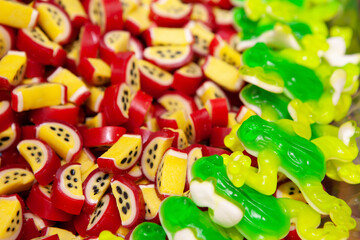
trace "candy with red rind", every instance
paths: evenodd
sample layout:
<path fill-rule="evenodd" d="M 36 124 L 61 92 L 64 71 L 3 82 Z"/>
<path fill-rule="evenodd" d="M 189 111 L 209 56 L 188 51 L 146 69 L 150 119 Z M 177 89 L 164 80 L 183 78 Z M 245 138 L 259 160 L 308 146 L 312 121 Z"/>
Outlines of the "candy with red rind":
<path fill-rule="evenodd" d="M 120 175 L 115 175 L 111 181 L 111 185 L 112 191 L 116 200 L 118 211 L 119 211 L 123 227 L 130 228 L 134 227 L 143 221 L 145 216 L 145 208 L 143 196 L 141 191 L 139 187 L 133 182 L 127 179 Z"/>
<path fill-rule="evenodd" d="M 111 83 L 114 84 L 118 84 L 124 82 L 128 84 L 133 92 L 139 91 L 140 87 L 140 76 L 139 71 L 136 60 L 135 55 L 133 52 L 121 52 L 116 55 L 111 64 Z"/>
<path fill-rule="evenodd" d="M 154 46 L 145 48 L 143 53 L 146 60 L 158 66 L 159 67 L 170 71 L 182 67 L 192 61 L 193 55 L 192 47 L 188 45 L 186 46 L 172 45 L 174 46 Z"/>
<path fill-rule="evenodd" d="M 193 112 L 189 117 L 189 121 L 184 131 L 190 143 L 197 143 L 208 138 L 210 136 L 211 130 L 211 121 L 210 116 L 207 111 L 207 110 L 203 108 L 203 109 Z"/>
<path fill-rule="evenodd" d="M 215 147 L 222 148 L 226 148 L 225 144 L 224 143 L 224 138 L 231 132 L 231 128 L 223 127 L 214 127 L 213 129 L 212 127 L 210 138 L 210 146 Z"/>
<path fill-rule="evenodd" d="M 190 183 L 193 177 L 191 171 L 193 163 L 202 157 L 203 157 L 203 152 L 202 154 L 203 146 L 197 144 L 193 144 L 185 149 L 185 151 L 188 155 L 187 160 L 187 173 L 186 178 L 185 191 L 187 191 L 189 189 Z"/>
<path fill-rule="evenodd" d="M 126 130 L 127 128 L 130 132 L 139 127 L 142 126 L 145 121 L 146 117 L 149 112 L 152 105 L 152 102 L 153 98 L 149 95 L 140 90 L 138 90 L 135 94 L 130 104 L 129 113 L 129 121 L 125 124 Z"/>
<path fill-rule="evenodd" d="M 9 101 L 3 100 L 5 101 L 0 101 L 0 132 L 1 132 L 7 129 L 14 121 L 14 114 L 11 108 L 10 101 Z"/>
<path fill-rule="evenodd" d="M 49 145 L 44 142 L 40 140 L 34 139 L 30 139 L 26 140 L 23 140 L 18 143 L 17 148 L 20 153 L 26 160 L 32 168 L 35 177 L 39 184 L 43 185 L 47 185 L 52 181 L 55 174 L 57 170 L 60 166 L 60 160 L 53 150 L 51 149 Z"/>
<path fill-rule="evenodd" d="M 106 88 L 102 86 L 91 86 L 89 89 L 91 94 L 85 103 L 88 110 L 93 111 L 91 112 L 97 113 L 101 111 L 102 109 L 104 94 Z"/>
<path fill-rule="evenodd" d="M 134 37 L 131 37 L 129 43 L 129 50 L 135 53 L 136 58 L 138 59 L 142 59 L 143 57 L 143 53 L 144 47 L 141 41 L 138 39 Z"/>
<path fill-rule="evenodd" d="M 172 88 L 189 95 L 193 95 L 203 79 L 203 74 L 200 67 L 196 64 L 192 62 L 188 64 L 179 69 L 174 72 L 174 80 L 172 86 Z"/>
<path fill-rule="evenodd" d="M 38 231 L 39 231 L 45 227 L 54 225 L 56 223 L 45 219 L 43 219 L 37 215 L 33 213 L 29 210 L 26 210 L 24 214 L 24 218 L 25 220 L 32 219 Z"/>
<path fill-rule="evenodd" d="M 158 26 L 165 27 L 181 27 L 185 25 L 189 20 L 192 12 L 192 8 L 190 4 L 185 4 L 180 1 L 176 0 L 158 0 L 160 1 L 153 2 L 150 6 L 150 16 L 149 14 L 150 19 L 154 21 Z"/>
<path fill-rule="evenodd" d="M 18 164 L 10 164 L 8 165 L 0 168 L 0 195 L 7 195 L 20 192 L 25 191 L 30 189 L 35 179 L 33 173 L 28 169 L 26 165 Z"/>
<path fill-rule="evenodd" d="M 51 199 L 52 186 L 48 185 L 44 187 L 37 183 L 33 185 L 29 195 L 26 200 L 26 204 L 29 209 L 34 213 L 44 219 L 55 221 L 70 221 L 73 216 L 55 207 Z"/>
<path fill-rule="evenodd" d="M 238 42 L 240 37 L 238 36 L 238 32 L 233 28 L 225 28 L 223 29 L 219 29 L 216 31 L 216 35 L 220 37 L 220 38 L 228 43 L 232 48 L 236 49 L 236 45 Z"/>
<path fill-rule="evenodd" d="M 114 173 L 124 173 L 129 171 L 137 162 L 141 154 L 142 150 L 142 143 L 140 135 L 130 134 L 124 134 L 118 139 L 116 143 L 97 159 L 97 163 L 100 169 L 107 172 Z"/>
<path fill-rule="evenodd" d="M 0 39 L 2 39 L 2 41 L 0 41 L 0 58 L 2 58 L 11 48 L 12 50 L 15 44 L 15 34 L 14 29 L 11 28 L 7 26 L 3 25 L 0 24 Z"/>
<path fill-rule="evenodd" d="M 90 218 L 89 223 L 87 227 L 87 234 L 91 236 L 98 236 L 103 230 L 107 230 L 115 233 L 121 225 L 121 220 L 117 206 L 116 200 L 112 194 L 105 194 L 101 199 L 96 206 L 95 210 L 92 214 Z"/>
<path fill-rule="evenodd" d="M 50 82 L 55 83 L 59 83 L 65 85 L 67 88 L 67 100 L 77 105 L 81 105 L 90 95 L 90 91 L 82 80 L 82 79 L 78 77 L 68 70 L 64 68 L 60 67 L 59 67 L 46 79 Z"/>
<path fill-rule="evenodd" d="M 233 48 L 227 43 L 220 37 L 220 36 L 216 35 L 215 36 L 211 42 L 209 48 L 209 53 L 213 56 L 220 59 L 225 62 L 236 67 L 236 68 L 240 68 L 243 64 L 242 63 L 242 57 L 240 53 Z"/>
<path fill-rule="evenodd" d="M 25 219 L 23 224 L 23 228 L 22 230 L 24 235 L 23 235 L 22 239 L 25 240 L 30 240 L 37 237 L 40 237 L 40 233 L 35 224 L 33 219 L 31 218 L 29 219 Z"/>
<path fill-rule="evenodd" d="M 149 18 L 149 10 L 146 8 L 142 6 L 138 6 L 135 10 L 130 13 L 129 14 L 124 24 L 124 28 L 131 32 L 131 34 L 135 35 L 139 35 L 140 34 L 151 26 L 151 22 Z"/>
<path fill-rule="evenodd" d="M 241 88 L 243 86 L 244 82 L 242 78 L 238 69 L 232 65 L 231 65 L 226 62 L 211 56 L 207 56 L 203 65 L 201 66 L 205 76 L 219 85 L 225 89 L 232 92 L 238 92 Z"/>
<path fill-rule="evenodd" d="M 77 239 L 77 238 L 74 233 L 68 230 L 57 227 L 47 227 L 43 229 L 42 230 L 41 232 L 43 236 L 49 236 L 58 235 L 59 239 Z"/>
<path fill-rule="evenodd" d="M 56 3 L 47 1 L 37 0 L 33 6 L 39 13 L 38 26 L 40 26 L 51 40 L 62 45 L 66 44 L 70 41 L 73 34 L 73 30 L 71 22 L 69 17 L 65 11 L 60 7 Z"/>
<path fill-rule="evenodd" d="M 130 33 L 127 31 L 115 30 L 107 32 L 103 35 L 100 41 L 100 56 L 104 61 L 110 65 L 118 53 L 125 52 L 129 50 Z"/>
<path fill-rule="evenodd" d="M 102 60 L 101 59 L 93 58 L 81 58 L 80 61 L 77 72 L 83 77 L 88 84 L 95 85 L 104 85 L 109 83 L 110 82 L 111 72 L 110 66 Z"/>
<path fill-rule="evenodd" d="M 117 142 L 120 137 L 126 132 L 126 129 L 122 127 L 112 126 L 103 126 L 105 127 L 93 128 L 86 129 L 82 131 L 81 132 L 82 136 L 84 140 L 84 146 L 87 147 L 108 147 L 112 146 L 115 142 Z"/>
<path fill-rule="evenodd" d="M 156 118 L 158 125 L 160 129 L 165 128 L 182 129 L 183 131 L 186 127 L 187 123 L 187 114 L 184 110 L 180 109 L 173 112 L 166 112 L 158 117 Z"/>
<path fill-rule="evenodd" d="M 68 104 L 57 106 L 46 107 L 38 109 L 32 110 L 29 115 L 30 119 L 30 121 L 34 123 L 35 124 L 39 124 L 50 120 L 54 120 L 56 121 L 58 120 L 66 122 L 72 125 L 76 125 L 79 121 L 79 106 L 73 105 L 75 104 L 68 103 Z"/>
<path fill-rule="evenodd" d="M 148 184 L 146 185 L 139 185 L 143 195 L 145 204 L 145 221 L 148 221 L 160 224 L 159 215 L 159 211 L 161 203 L 161 199 L 159 198 L 155 189 L 155 185 L 153 184 Z"/>
<path fill-rule="evenodd" d="M 63 122 L 50 121 L 46 122 L 37 125 L 36 130 L 36 137 L 41 140 L 45 141 L 55 152 L 67 162 L 75 160 L 77 156 L 80 152 L 82 150 L 83 142 L 82 138 L 78 130 L 71 125 L 67 123 Z"/>
<path fill-rule="evenodd" d="M 167 131 L 159 131 L 152 134 L 144 145 L 143 149 L 143 153 L 141 157 L 141 164 L 142 170 L 146 178 L 154 183 L 157 170 L 163 156 L 166 151 L 171 147 L 174 140 L 174 134 Z"/>
<path fill-rule="evenodd" d="M 129 109 L 131 98 L 131 91 L 129 86 L 125 83 L 120 83 L 122 84 L 113 85 L 109 87 L 105 90 L 103 102 L 108 103 L 103 105 L 103 110 L 105 118 L 106 123 L 110 125 L 119 125 L 124 123 L 128 121 L 129 117 Z"/>
<path fill-rule="evenodd" d="M 16 47 L 20 50 L 25 51 L 28 57 L 34 59 L 40 63 L 46 65 L 61 66 L 64 62 L 66 57 L 66 53 L 64 49 L 60 45 L 53 42 L 49 40 L 47 36 L 38 27 L 34 27 L 36 28 L 30 30 L 28 29 L 20 29 L 17 36 Z"/>
<path fill-rule="evenodd" d="M 56 3 L 65 10 L 65 11 L 68 15 L 74 27 L 74 28 L 78 28 L 84 24 L 88 21 L 88 18 L 86 13 L 80 1 L 81 0 L 54 0 L 55 4 Z"/>
<path fill-rule="evenodd" d="M 167 111 L 172 112 L 179 110 L 184 110 L 185 113 L 190 114 L 197 110 L 197 108 L 193 98 L 181 92 L 175 91 L 167 92 L 162 95 L 162 96 L 157 99 L 157 102 L 161 104 Z M 175 80 L 175 75 L 174 77 L 174 82 Z"/>
<path fill-rule="evenodd" d="M 196 21 L 200 22 L 204 24 L 211 29 L 213 29 L 215 24 L 215 17 L 213 13 L 212 8 L 207 4 L 209 3 L 202 3 L 198 2 L 193 4 L 193 10 L 190 18 L 191 18 L 192 21 Z"/>
<path fill-rule="evenodd" d="M 25 208 L 23 200 L 16 194 L 13 195 L 3 196 L 0 197 L 0 208 L 1 218 L 2 230 L 0 233 L 0 239 L 18 240 L 22 239 L 24 221 L 24 217 L 23 215 Z"/>
<path fill-rule="evenodd" d="M 206 102 L 205 107 L 209 114 L 211 119 L 212 125 L 213 127 L 217 126 L 218 127 L 224 127 L 228 125 L 228 109 L 227 102 L 225 98 L 217 98 L 215 99 L 210 99 Z"/>
<path fill-rule="evenodd" d="M 138 128 L 133 131 L 135 135 L 136 134 L 137 134 L 141 136 L 142 140 L 142 144 L 144 145 L 148 140 L 153 133 L 153 132 L 148 129 L 144 127 L 139 127 L 141 128 Z"/>
<path fill-rule="evenodd" d="M 35 77 L 31 78 L 24 78 L 21 83 L 23 85 L 29 85 L 41 83 L 45 83 L 46 81 L 46 79 L 42 77 Z"/>
<path fill-rule="evenodd" d="M 84 0 L 83 3 L 84 7 L 88 14 L 89 18 L 93 24 L 100 26 L 102 34 L 108 31 L 122 29 L 123 24 L 122 13 L 122 9 L 121 2 L 117 0 Z"/>
<path fill-rule="evenodd" d="M 225 9 L 231 9 L 233 7 L 232 0 L 212 0 L 208 1 L 208 3 L 210 6 L 220 7 L 218 8 Z"/>
<path fill-rule="evenodd" d="M 75 227 L 77 233 L 82 237 L 84 237 L 88 236 L 88 235 L 86 231 L 88 225 L 90 220 L 91 214 L 93 212 L 87 213 L 89 212 L 82 211 L 81 213 L 73 218 L 74 227 Z"/>
<path fill-rule="evenodd" d="M 221 154 L 231 155 L 231 152 L 224 149 L 218 148 L 216 147 L 204 146 L 202 152 L 204 157 L 208 156 L 217 155 L 223 155 Z"/>
<path fill-rule="evenodd" d="M 224 98 L 227 100 L 228 107 L 230 110 L 230 106 L 229 101 L 226 94 L 225 93 L 220 87 L 213 82 L 211 81 L 205 81 L 196 91 L 196 96 L 195 100 L 198 99 L 200 100 L 201 106 L 205 105 L 206 103 L 209 99 Z"/>
<path fill-rule="evenodd" d="M 60 240 L 59 236 L 57 234 L 55 235 L 47 236 L 43 236 L 32 239 L 33 240 Z"/>
<path fill-rule="evenodd" d="M 81 177 L 80 164 L 74 163 L 67 163 L 58 169 L 56 173 L 53 185 L 51 196 L 51 200 L 55 207 L 68 213 L 76 215 L 79 215 L 85 200 L 82 189 L 81 181 Z"/>
<path fill-rule="evenodd" d="M 156 190 L 161 197 L 163 198 L 174 195 L 178 195 L 180 196 L 184 193 L 186 179 L 187 169 L 187 154 L 180 150 L 175 149 L 171 148 L 166 151 L 162 158 L 161 162 L 157 170 L 155 181 Z"/>
<path fill-rule="evenodd" d="M 100 35 L 101 35 L 100 31 L 101 31 L 99 26 L 90 23 L 86 23 L 81 29 L 79 38 L 80 40 L 80 46 L 79 53 L 77 61 L 77 64 L 83 58 L 95 58 L 97 57 L 100 41 Z"/>
<path fill-rule="evenodd" d="M 168 72 L 147 61 L 143 60 L 139 60 L 138 63 L 139 70 L 140 74 L 141 88 L 144 92 L 154 97 L 158 97 L 162 94 L 167 90 L 169 89 L 173 82 L 173 76 Z"/>
<path fill-rule="evenodd" d="M 83 190 L 85 198 L 84 206 L 82 211 L 91 214 L 95 209 L 97 205 L 103 196 L 106 192 L 110 184 L 111 177 L 110 174 L 103 172 L 99 169 L 95 169 L 88 175 L 86 179 L 83 183 Z"/>
<path fill-rule="evenodd" d="M 161 27 L 153 26 L 147 30 L 143 33 L 143 37 L 148 47 L 149 46 L 155 46 L 180 45 L 184 46 L 187 45 L 191 45 L 193 42 L 193 38 L 190 30 L 185 28 L 173 28 Z"/>
<path fill-rule="evenodd" d="M 188 142 L 185 134 L 183 130 L 181 129 L 163 128 L 162 130 L 163 132 L 167 132 L 171 134 L 173 134 L 174 138 L 172 145 L 172 147 L 177 148 L 175 149 L 180 149 L 180 150 L 184 149 L 188 147 Z"/>
<path fill-rule="evenodd" d="M 9 90 L 10 90 L 20 84 L 24 77 L 26 67 L 27 57 L 25 52 L 21 51 L 8 51 L 6 55 L 0 59 L 0 89 Z"/>
<path fill-rule="evenodd" d="M 127 172 L 124 176 L 129 179 L 135 182 L 140 180 L 144 178 L 144 175 L 141 169 L 141 165 L 139 161 L 136 165 L 131 168 L 129 172 Z"/>
<path fill-rule="evenodd" d="M 6 1 L 2 0 L 1 2 L 0 0 L 0 9 L 3 9 L 0 19 L 0 24 L 2 24 L 10 26 L 16 28 L 27 28 L 31 29 L 32 28 L 36 25 L 38 18 L 39 12 L 32 8 L 32 7 L 25 4 L 16 2 L 14 1 Z M 16 16 L 21 16 L 19 17 Z"/>
<path fill-rule="evenodd" d="M 35 84 L 31 85 L 21 85 L 12 90 L 11 94 L 12 104 L 12 109 L 17 112 L 23 112 L 23 111 L 36 109 L 51 106 L 62 105 L 67 102 L 67 89 L 64 85 L 57 83 L 50 83 L 46 82 L 46 83 Z"/>
<path fill-rule="evenodd" d="M 204 24 L 200 22 L 191 21 L 184 27 L 189 28 L 194 38 L 194 42 L 192 46 L 194 53 L 200 56 L 205 56 L 209 54 L 209 47 L 210 43 L 214 37 L 215 36 L 208 27 Z"/>
<path fill-rule="evenodd" d="M 233 14 L 231 10 L 224 9 L 217 7 L 213 7 L 213 11 L 215 18 L 215 27 L 216 29 L 233 28 Z"/>
<path fill-rule="evenodd" d="M 0 132 L 0 152 L 13 148 L 17 144 L 21 137 L 21 130 L 18 124 L 14 122 L 7 128 Z"/>

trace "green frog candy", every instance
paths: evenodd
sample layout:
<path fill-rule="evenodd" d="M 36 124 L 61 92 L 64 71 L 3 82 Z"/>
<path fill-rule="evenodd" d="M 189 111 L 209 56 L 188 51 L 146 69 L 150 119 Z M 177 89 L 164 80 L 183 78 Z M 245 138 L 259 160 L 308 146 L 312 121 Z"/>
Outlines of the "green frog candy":
<path fill-rule="evenodd" d="M 245 65 L 252 68 L 259 67 L 263 68 L 267 72 L 277 72 L 281 77 L 284 83 L 284 93 L 291 99 L 297 98 L 304 102 L 311 100 L 318 100 L 323 93 L 323 85 L 322 83 L 313 70 L 291 62 L 282 57 L 276 52 L 271 50 L 263 43 L 258 43 L 254 46 L 246 50 L 243 55 L 243 61 Z"/>
<path fill-rule="evenodd" d="M 235 187 L 227 176 L 226 169 L 222 156 L 214 155 L 215 156 L 205 157 L 195 162 L 192 168 L 193 179 L 190 185 L 190 190 L 193 201 L 200 207 L 208 207 L 209 217 L 216 223 L 226 228 L 234 227 L 245 237 L 250 240 L 258 240 L 263 239 L 270 240 L 281 239 L 286 236 L 289 231 L 291 222 L 295 223 L 298 234 L 303 239 L 345 239 L 348 235 L 348 231 L 343 227 L 338 227 L 331 223 L 326 223 L 323 228 L 317 228 L 321 220 L 320 214 L 316 213 L 313 209 L 303 202 L 291 199 L 278 199 L 273 196 L 265 195 L 245 185 L 239 187 Z"/>
<path fill-rule="evenodd" d="M 270 92 L 251 84 L 247 84 L 241 91 L 239 96 L 244 105 L 265 119 L 272 121 L 280 119 L 290 119 L 290 116 L 288 112 L 287 107 L 290 101 L 287 97 L 282 94 L 277 94 Z"/>
<path fill-rule="evenodd" d="M 239 175 L 244 176 L 244 183 L 248 186 L 255 189 L 261 193 L 269 195 L 275 193 L 277 182 L 277 175 L 278 171 L 282 172 L 298 186 L 308 203 L 317 211 L 322 214 L 329 214 L 335 224 L 344 226 L 349 229 L 355 228 L 356 224 L 355 220 L 351 216 L 351 210 L 347 204 L 342 200 L 328 194 L 323 188 L 321 184 L 326 172 L 326 161 L 333 159 L 340 161 L 349 162 L 352 156 L 345 155 L 340 152 L 327 148 L 326 145 L 332 143 L 323 139 L 313 142 L 296 134 L 292 128 L 264 120 L 258 116 L 252 116 L 244 122 L 235 133 L 246 150 L 251 154 L 258 157 L 258 168 L 251 167 L 249 164 L 238 164 L 239 168 L 238 173 L 230 172 L 230 175 Z M 230 136 L 225 139 L 225 146 L 235 146 L 232 142 L 235 137 Z M 230 166 L 235 162 L 241 162 L 241 160 L 237 161 L 237 154 L 234 153 L 231 157 Z"/>
<path fill-rule="evenodd" d="M 223 229 L 218 226 L 211 221 L 207 213 L 201 211 L 190 198 L 177 196 L 172 196 L 165 199 L 161 205 L 160 210 L 160 220 L 162 225 L 165 230 L 169 240 L 231 240 L 231 238 L 227 237 Z"/>

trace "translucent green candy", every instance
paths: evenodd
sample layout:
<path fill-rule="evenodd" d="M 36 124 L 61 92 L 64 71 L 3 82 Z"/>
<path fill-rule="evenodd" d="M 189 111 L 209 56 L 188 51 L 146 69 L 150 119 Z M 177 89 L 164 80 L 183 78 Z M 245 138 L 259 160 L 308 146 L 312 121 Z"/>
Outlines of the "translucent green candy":
<path fill-rule="evenodd" d="M 162 204 L 160 210 L 160 217 L 161 223 L 164 228 L 170 239 L 193 239 L 193 238 L 201 240 L 231 240 L 225 234 L 223 230 L 212 222 L 207 214 L 199 209 L 192 200 L 186 197 L 172 196 L 165 199 Z"/>
<path fill-rule="evenodd" d="M 264 71 L 271 72 L 276 72 L 280 75 L 284 82 L 284 92 L 290 99 L 297 98 L 303 101 L 314 100 L 318 100 L 321 96 L 323 92 L 323 87 L 322 83 L 313 70 L 297 64 L 291 62 L 282 57 L 277 53 L 269 49 L 265 44 L 261 43 L 257 43 L 255 46 L 246 50 L 243 55 L 243 60 L 244 64 L 252 68 L 256 67 L 260 67 L 264 68 Z"/>
<path fill-rule="evenodd" d="M 248 239 L 257 239 L 276 240 L 281 239 L 286 236 L 289 231 L 291 221 L 295 222 L 297 232 L 302 239 L 314 240 L 321 239 L 340 239 L 348 237 L 348 231 L 343 227 L 336 226 L 330 222 L 325 223 L 324 228 L 317 228 L 321 220 L 320 214 L 316 213 L 310 206 L 302 202 L 291 199 L 278 199 L 270 195 L 264 195 L 253 189 L 245 185 L 241 187 L 235 187 L 227 176 L 226 171 L 226 167 L 223 162 L 223 158 L 229 157 L 227 155 L 219 156 L 214 154 L 213 156 L 201 158 L 194 163 L 192 170 L 194 178 L 190 185 L 190 190 L 192 198 L 196 204 L 202 207 L 208 207 L 209 214 L 212 220 L 221 225 L 229 222 L 229 219 L 235 219 L 233 228 L 231 230 L 235 229 L 242 235 Z M 232 206 L 237 206 L 243 213 L 242 217 L 238 220 L 235 208 L 231 210 L 222 206 Z M 240 152 L 234 159 L 239 156 L 243 156 Z"/>
<path fill-rule="evenodd" d="M 290 116 L 288 112 L 287 107 L 290 101 L 287 97 L 282 94 L 277 94 L 269 92 L 252 84 L 248 84 L 241 90 L 240 94 L 240 98 L 245 105 L 263 118 L 267 120 L 273 121 L 281 119 L 290 119 Z"/>
<path fill-rule="evenodd" d="M 155 240 L 153 239 L 160 240 L 164 240 L 166 239 L 166 235 L 164 229 L 160 226 L 154 223 L 146 222 L 142 222 L 144 223 L 139 224 L 133 231 L 131 235 L 131 240 Z"/>

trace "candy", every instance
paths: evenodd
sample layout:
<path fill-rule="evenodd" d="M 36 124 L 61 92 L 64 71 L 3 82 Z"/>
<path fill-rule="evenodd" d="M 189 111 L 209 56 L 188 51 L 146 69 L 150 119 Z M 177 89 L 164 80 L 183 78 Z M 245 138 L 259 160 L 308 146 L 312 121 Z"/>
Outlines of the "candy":
<path fill-rule="evenodd" d="M 192 170 L 194 179 L 190 186 L 190 190 L 193 201 L 199 206 L 205 207 L 209 207 L 209 215 L 212 220 L 221 226 L 228 227 L 235 226 L 236 230 L 249 239 L 263 238 L 270 239 L 279 239 L 285 236 L 289 231 L 291 219 L 296 219 L 296 227 L 297 231 L 302 238 L 309 239 L 316 239 L 324 237 L 336 236 L 340 238 L 348 236 L 348 232 L 344 226 L 336 226 L 329 222 L 325 224 L 323 228 L 317 228 L 320 222 L 320 214 L 316 213 L 311 207 L 304 203 L 296 200 L 283 198 L 277 199 L 272 196 L 266 196 L 245 185 L 239 188 L 233 185 L 227 175 L 225 166 L 223 163 L 223 158 L 215 155 L 207 158 L 203 158 L 195 162 Z M 228 162 L 228 167 L 232 162 Z M 241 154 L 236 155 L 241 157 Z"/>
<path fill-rule="evenodd" d="M 186 197 L 173 196 L 168 198 L 162 203 L 160 211 L 160 217 L 161 223 L 167 234 L 170 238 L 175 240 L 186 239 L 206 239 L 213 240 L 211 239 L 226 240 L 231 238 L 226 237 L 224 233 L 220 232 L 220 228 L 213 223 L 212 223 L 207 214 L 199 210 L 192 200 Z M 179 213 L 174 216 L 174 212 Z"/>
<path fill-rule="evenodd" d="M 246 150 L 253 155 L 258 157 L 259 172 L 252 171 L 249 162 L 246 163 L 239 159 L 239 166 L 242 170 L 238 172 L 230 172 L 230 176 L 234 178 L 244 178 L 244 183 L 249 186 L 265 194 L 274 194 L 276 186 L 277 171 L 281 171 L 295 183 L 303 193 L 305 198 L 315 210 L 323 214 L 329 214 L 334 223 L 337 225 L 352 229 L 355 225 L 354 219 L 351 218 L 351 210 L 345 202 L 326 193 L 323 189 L 321 184 L 326 172 L 326 161 L 332 159 L 336 156 L 335 152 L 322 152 L 320 148 L 315 143 L 310 141 L 295 134 L 294 130 L 289 126 L 272 123 L 266 121 L 257 116 L 252 116 L 242 124 L 236 133 Z M 227 139 L 224 144 L 231 146 L 231 139 Z M 238 154 L 234 154 L 231 158 L 234 162 Z M 243 184 L 235 184 L 239 187 Z"/>

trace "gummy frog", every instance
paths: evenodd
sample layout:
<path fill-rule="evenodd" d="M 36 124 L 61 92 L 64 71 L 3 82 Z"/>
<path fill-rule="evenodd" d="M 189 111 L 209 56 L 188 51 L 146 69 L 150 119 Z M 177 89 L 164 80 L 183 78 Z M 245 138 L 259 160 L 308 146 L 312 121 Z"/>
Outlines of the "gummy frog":
<path fill-rule="evenodd" d="M 264 194 L 269 195 L 275 193 L 277 182 L 277 175 L 278 171 L 283 173 L 299 187 L 309 205 L 322 214 L 328 214 L 335 224 L 344 226 L 349 229 L 355 228 L 356 224 L 355 220 L 351 216 L 351 209 L 344 201 L 328 194 L 322 187 L 321 182 L 325 176 L 326 170 L 326 161 L 333 159 L 340 161 L 349 162 L 354 155 L 350 156 L 337 151 L 339 148 L 334 148 L 334 144 L 327 146 L 331 142 L 324 139 L 316 140 L 311 141 L 298 135 L 291 126 L 290 124 L 284 124 L 269 122 L 257 116 L 252 116 L 243 122 L 237 131 L 232 131 L 229 136 L 225 138 L 225 145 L 234 151 L 238 150 L 233 148 L 237 136 L 248 153 L 258 157 L 258 168 L 251 167 L 248 163 L 238 159 L 239 152 L 232 153 L 230 160 L 229 166 L 238 165 L 234 168 L 238 170 L 228 172 L 231 178 L 240 178 L 244 180 L 235 182 L 238 187 L 243 183 L 252 188 Z M 342 145 L 343 149 L 347 149 Z"/>
<path fill-rule="evenodd" d="M 239 187 L 235 187 L 227 176 L 226 167 L 222 156 L 215 155 L 202 158 L 195 162 L 192 168 L 193 179 L 190 185 L 191 196 L 194 202 L 200 207 L 208 207 L 208 212 L 211 219 L 216 223 L 226 228 L 234 227 L 241 235 L 250 240 L 258 240 L 262 239 L 271 240 L 280 239 L 284 237 L 288 234 L 291 222 L 295 222 L 297 232 L 302 239 L 346 239 L 348 236 L 348 230 L 342 226 L 336 226 L 330 222 L 325 223 L 324 228 L 317 228 L 321 220 L 321 216 L 308 205 L 300 201 L 287 198 L 276 198 L 272 196 L 265 195 L 245 185 Z"/>
<path fill-rule="evenodd" d="M 259 67 L 263 68 L 265 72 L 277 72 L 283 80 L 284 86 L 284 94 L 291 99 L 297 98 L 303 101 L 314 100 L 318 100 L 321 96 L 323 92 L 323 85 L 321 81 L 317 76 L 313 70 L 289 61 L 270 49 L 263 43 L 258 43 L 254 46 L 246 50 L 243 55 L 243 63 L 251 68 Z"/>
<path fill-rule="evenodd" d="M 247 84 L 241 91 L 239 95 L 241 100 L 244 104 L 246 106 L 251 109 L 257 114 L 263 118 L 267 120 L 273 121 L 281 119 L 291 119 L 287 108 L 290 101 L 287 97 L 282 94 L 276 94 L 265 90 L 257 86 L 251 84 Z"/>
<path fill-rule="evenodd" d="M 206 213 L 201 211 L 190 198 L 176 196 L 172 196 L 165 199 L 162 203 L 160 210 L 160 219 L 161 223 L 167 234 L 169 240 L 229 240 L 233 238 L 227 237 L 223 229 L 222 229 L 211 221 L 209 217 Z"/>

